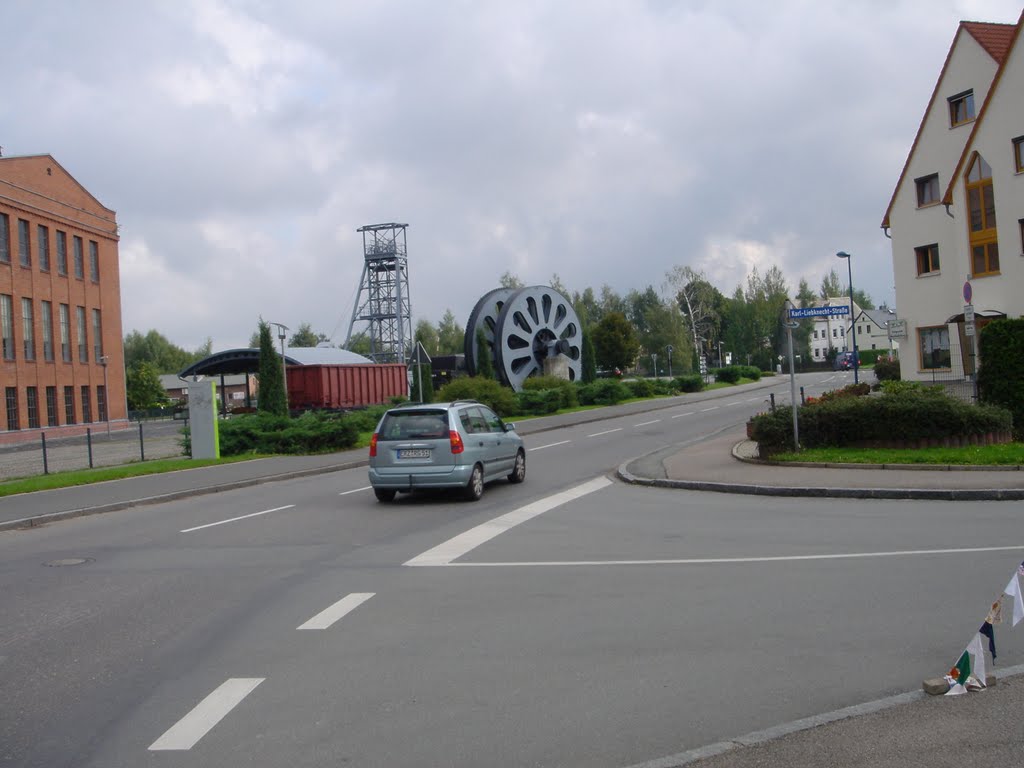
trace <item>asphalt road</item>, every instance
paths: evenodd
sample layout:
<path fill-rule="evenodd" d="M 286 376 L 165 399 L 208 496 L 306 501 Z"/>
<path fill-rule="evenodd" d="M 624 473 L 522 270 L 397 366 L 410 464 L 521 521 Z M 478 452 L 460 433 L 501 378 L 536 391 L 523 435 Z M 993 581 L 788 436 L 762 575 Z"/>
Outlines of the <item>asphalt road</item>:
<path fill-rule="evenodd" d="M 951 666 L 1022 556 L 1012 535 L 1021 508 L 1018 503 L 886 502 L 745 497 L 626 486 L 609 479 L 618 463 L 665 445 L 699 439 L 747 419 L 766 395 L 761 392 L 548 431 L 528 437 L 528 476 L 525 485 L 493 484 L 476 505 L 441 495 L 404 497 L 390 506 L 376 503 L 360 468 L 0 533 L 0 764 L 23 766 L 625 766 L 650 761 L 770 726 L 912 689 Z M 1022 639 L 1004 631 L 998 638 L 1001 664 L 1024 662 Z M 933 549 L 965 549 L 945 555 L 913 553 Z"/>

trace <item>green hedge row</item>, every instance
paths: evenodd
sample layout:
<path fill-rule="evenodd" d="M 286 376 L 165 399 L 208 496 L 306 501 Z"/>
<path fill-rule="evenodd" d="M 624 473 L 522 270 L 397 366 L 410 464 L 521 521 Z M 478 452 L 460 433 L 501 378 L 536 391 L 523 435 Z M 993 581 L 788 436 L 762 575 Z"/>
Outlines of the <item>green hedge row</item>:
<path fill-rule="evenodd" d="M 321 412 L 309 412 L 295 418 L 262 413 L 239 416 L 220 422 L 219 428 L 221 456 L 234 456 L 254 453 L 265 454 L 309 454 L 345 450 L 355 446 L 359 436 L 360 419 L 344 414 Z"/>
<path fill-rule="evenodd" d="M 735 384 L 739 382 L 741 378 L 750 379 L 756 381 L 760 379 L 762 374 L 761 370 L 757 366 L 737 365 L 714 369 L 712 372 L 715 377 L 716 381 Z"/>
<path fill-rule="evenodd" d="M 1009 411 L 993 406 L 968 404 L 947 395 L 937 387 L 903 387 L 888 390 L 881 396 L 836 398 L 800 408 L 797 413 L 801 445 L 805 447 L 846 446 L 896 440 L 915 440 L 976 435 L 1010 431 L 1013 419 Z M 754 416 L 750 438 L 758 442 L 762 455 L 790 450 L 793 444 L 792 425 L 792 410 L 788 407 L 780 407 L 773 412 Z M 910 382 L 893 382 L 904 386 Z"/>

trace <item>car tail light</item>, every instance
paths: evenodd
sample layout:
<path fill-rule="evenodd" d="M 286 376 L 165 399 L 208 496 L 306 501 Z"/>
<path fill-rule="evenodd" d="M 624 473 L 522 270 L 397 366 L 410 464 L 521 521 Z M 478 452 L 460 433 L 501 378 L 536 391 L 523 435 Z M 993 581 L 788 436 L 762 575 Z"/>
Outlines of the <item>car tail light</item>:
<path fill-rule="evenodd" d="M 369 457 L 377 457 L 377 448 L 378 434 L 374 433 L 371 438 L 370 442 L 369 451 Z"/>
<path fill-rule="evenodd" d="M 451 451 L 452 454 L 458 454 L 464 452 L 464 444 L 460 435 L 457 431 L 453 430 L 449 432 Z"/>

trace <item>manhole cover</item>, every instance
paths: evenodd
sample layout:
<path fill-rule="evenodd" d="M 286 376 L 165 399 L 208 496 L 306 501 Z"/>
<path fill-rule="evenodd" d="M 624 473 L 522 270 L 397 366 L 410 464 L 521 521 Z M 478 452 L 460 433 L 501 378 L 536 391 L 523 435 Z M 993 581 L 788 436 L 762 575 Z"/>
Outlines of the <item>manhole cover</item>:
<path fill-rule="evenodd" d="M 94 558 L 65 558 L 46 562 L 43 564 L 50 567 L 75 566 L 93 562 Z"/>

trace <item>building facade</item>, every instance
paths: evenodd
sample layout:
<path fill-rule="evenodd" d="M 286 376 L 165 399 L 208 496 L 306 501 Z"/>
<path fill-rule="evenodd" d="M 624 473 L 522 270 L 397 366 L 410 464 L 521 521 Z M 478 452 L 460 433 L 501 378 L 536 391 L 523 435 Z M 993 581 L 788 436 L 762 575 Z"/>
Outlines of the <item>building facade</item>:
<path fill-rule="evenodd" d="M 891 236 L 896 298 L 907 331 L 900 371 L 905 380 L 971 379 L 975 371 L 974 335 L 984 323 L 996 318 L 1024 315 L 1024 192 L 1024 55 L 1020 36 L 1024 13 L 1016 24 L 960 23 L 881 226 Z"/>
<path fill-rule="evenodd" d="M 118 234 L 115 212 L 102 205 L 49 155 L 0 157 L 0 342 L 0 443 L 34 439 L 44 430 L 57 436 L 83 433 L 90 423 L 126 423 L 125 383 L 119 279 Z"/>

